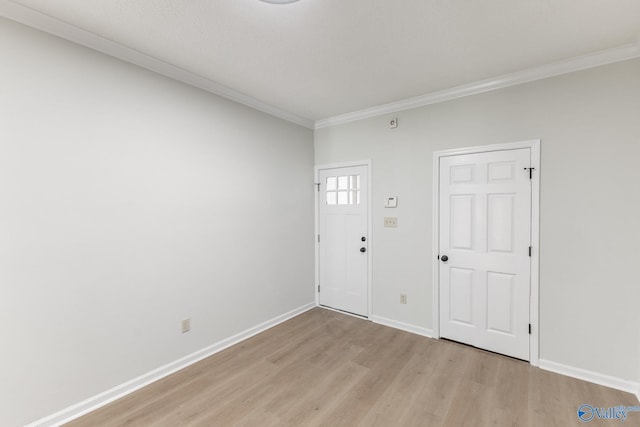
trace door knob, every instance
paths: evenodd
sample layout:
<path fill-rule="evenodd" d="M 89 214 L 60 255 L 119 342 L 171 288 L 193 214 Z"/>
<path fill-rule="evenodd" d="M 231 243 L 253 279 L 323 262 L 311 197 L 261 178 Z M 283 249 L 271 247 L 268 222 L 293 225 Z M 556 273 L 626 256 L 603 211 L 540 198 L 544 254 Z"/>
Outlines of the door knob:
<path fill-rule="evenodd" d="M 366 241 L 366 237 L 364 236 L 362 236 L 361 239 L 362 242 L 365 242 Z"/>
<path fill-rule="evenodd" d="M 441 255 L 441 259 L 443 262 L 447 262 L 448 261 L 448 257 L 447 255 L 443 255 L 442 257 Z"/>
<path fill-rule="evenodd" d="M 364 247 L 360 248 L 360 252 L 364 253 L 365 251 L 366 253 L 366 249 L 367 248 Z"/>

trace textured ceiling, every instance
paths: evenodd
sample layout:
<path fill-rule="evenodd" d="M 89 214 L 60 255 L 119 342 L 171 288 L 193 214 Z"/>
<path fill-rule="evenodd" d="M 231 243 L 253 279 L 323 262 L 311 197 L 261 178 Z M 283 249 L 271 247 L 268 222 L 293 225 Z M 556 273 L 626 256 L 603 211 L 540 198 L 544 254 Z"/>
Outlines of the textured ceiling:
<path fill-rule="evenodd" d="M 279 108 L 312 120 L 317 120 L 429 93 L 606 49 L 637 42 L 640 34 L 640 0 L 304 0 L 288 5 L 275 5 L 250 0 L 13 0 L 17 3 L 184 69 Z"/>

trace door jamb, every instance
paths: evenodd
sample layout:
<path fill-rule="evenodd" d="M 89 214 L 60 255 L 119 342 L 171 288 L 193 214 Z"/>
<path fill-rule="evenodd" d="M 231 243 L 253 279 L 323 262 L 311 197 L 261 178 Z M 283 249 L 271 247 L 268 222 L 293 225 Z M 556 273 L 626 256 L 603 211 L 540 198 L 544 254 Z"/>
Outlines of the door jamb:
<path fill-rule="evenodd" d="M 433 155 L 433 217 L 432 230 L 433 234 L 432 257 L 433 321 L 433 338 L 440 339 L 439 318 L 439 261 L 437 257 L 439 253 L 439 218 L 440 158 L 447 156 L 529 148 L 531 149 L 531 167 L 535 168 L 532 175 L 531 210 L 531 233 L 530 240 L 532 248 L 531 259 L 531 273 L 530 304 L 529 309 L 532 331 L 529 338 L 530 358 L 530 365 L 539 366 L 539 340 L 540 336 L 539 319 L 539 222 L 540 190 L 540 139 L 531 140 L 507 143 L 437 151 Z"/>
<path fill-rule="evenodd" d="M 367 170 L 367 182 L 368 186 L 367 193 L 367 231 L 368 235 L 367 258 L 367 310 L 366 317 L 370 319 L 372 311 L 372 267 L 373 239 L 371 214 L 372 198 L 372 163 L 370 159 L 365 160 L 315 165 L 314 168 L 314 186 L 319 183 L 319 174 L 320 170 L 332 169 L 356 166 L 365 166 Z M 315 269 L 314 284 L 315 304 L 320 307 L 318 287 L 320 285 L 319 276 L 319 245 L 317 237 L 319 234 L 319 196 L 320 192 L 314 189 L 315 196 L 314 199 L 314 231 Z"/>

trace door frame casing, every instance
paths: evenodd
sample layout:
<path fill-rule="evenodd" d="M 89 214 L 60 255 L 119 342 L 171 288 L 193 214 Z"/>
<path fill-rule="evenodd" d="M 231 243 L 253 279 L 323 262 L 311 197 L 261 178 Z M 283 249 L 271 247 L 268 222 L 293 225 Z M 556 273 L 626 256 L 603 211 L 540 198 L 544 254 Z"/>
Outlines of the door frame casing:
<path fill-rule="evenodd" d="M 437 151 L 433 153 L 433 221 L 432 225 L 433 239 L 432 268 L 433 308 L 433 338 L 440 339 L 440 299 L 439 262 L 437 258 L 439 253 L 440 211 L 440 159 L 444 157 L 467 154 L 471 154 L 529 148 L 531 152 L 531 167 L 535 168 L 532 175 L 531 202 L 531 264 L 529 318 L 532 329 L 529 340 L 530 365 L 539 366 L 539 244 L 540 168 L 540 139 L 515 142 Z"/>
<path fill-rule="evenodd" d="M 319 183 L 319 174 L 321 170 L 360 166 L 366 167 L 367 173 L 367 204 L 366 208 L 367 216 L 367 237 L 368 241 L 367 252 L 367 311 L 366 318 L 370 319 L 372 311 L 372 290 L 371 286 L 372 280 L 372 267 L 373 239 L 371 215 L 372 185 L 372 167 L 370 158 L 365 160 L 344 162 L 318 165 L 314 165 L 314 187 Z M 320 305 L 318 287 L 320 284 L 320 254 L 319 243 L 317 237 L 319 234 L 319 224 L 320 192 L 314 188 L 315 195 L 314 200 L 314 214 L 315 218 L 314 225 L 314 232 L 315 268 L 314 285 L 315 303 L 318 308 Z"/>

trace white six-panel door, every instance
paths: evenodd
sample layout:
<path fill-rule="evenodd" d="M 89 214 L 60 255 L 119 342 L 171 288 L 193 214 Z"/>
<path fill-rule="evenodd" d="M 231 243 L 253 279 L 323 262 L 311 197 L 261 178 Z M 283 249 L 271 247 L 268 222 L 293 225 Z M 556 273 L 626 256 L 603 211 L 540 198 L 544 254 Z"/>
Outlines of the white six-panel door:
<path fill-rule="evenodd" d="M 440 333 L 443 337 L 529 361 L 529 308 L 531 267 L 529 252 L 531 228 L 531 183 L 529 173 L 531 150 L 528 148 L 440 157 L 440 216 L 439 239 Z"/>
<path fill-rule="evenodd" d="M 320 287 L 319 304 L 363 316 L 368 316 L 368 210 L 367 199 L 368 179 L 366 166 L 354 166 L 319 170 L 320 189 L 319 194 L 319 283 Z"/>

